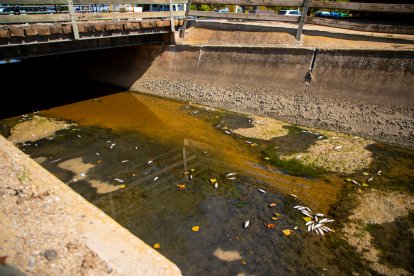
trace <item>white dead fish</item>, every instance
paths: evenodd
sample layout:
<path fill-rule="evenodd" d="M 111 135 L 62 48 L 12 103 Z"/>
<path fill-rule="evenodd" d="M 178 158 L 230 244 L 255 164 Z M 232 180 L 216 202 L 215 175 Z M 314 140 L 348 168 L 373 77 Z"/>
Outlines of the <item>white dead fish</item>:
<path fill-rule="evenodd" d="M 82 177 L 85 177 L 87 175 L 84 173 L 80 173 L 81 178 Z"/>
<path fill-rule="evenodd" d="M 357 181 L 353 180 L 351 180 L 352 183 L 358 185 L 360 185 Z"/>
<path fill-rule="evenodd" d="M 381 175 L 381 171 L 382 172 L 380 169 L 377 173 L 377 175 Z"/>
<path fill-rule="evenodd" d="M 226 134 L 231 135 L 231 132 L 226 130 L 226 131 L 223 132 Z"/>
<path fill-rule="evenodd" d="M 77 137 L 79 138 L 83 137 L 82 136 L 78 134 Z"/>
<path fill-rule="evenodd" d="M 99 156 L 101 155 L 97 152 L 96 155 Z"/>
<path fill-rule="evenodd" d="M 139 148 L 136 146 L 133 148 L 136 150 Z"/>
<path fill-rule="evenodd" d="M 124 160 L 120 162 L 122 163 L 121 164 L 128 162 L 130 160 Z"/>
<path fill-rule="evenodd" d="M 316 139 L 322 139 L 323 137 L 324 136 L 320 136 Z"/>
<path fill-rule="evenodd" d="M 225 176 L 228 177 L 233 176 L 238 174 L 236 173 L 229 173 Z"/>
<path fill-rule="evenodd" d="M 114 180 L 120 183 L 124 183 L 125 181 L 121 179 L 117 178 L 114 179 Z"/>
<path fill-rule="evenodd" d="M 367 181 L 369 182 L 373 180 L 373 177 L 370 177 Z"/>
<path fill-rule="evenodd" d="M 248 219 L 245 223 L 244 221 L 243 227 L 246 228 L 249 226 L 250 222 Z"/>
<path fill-rule="evenodd" d="M 325 215 L 320 213 L 316 213 L 315 216 L 324 217 Z"/>
<path fill-rule="evenodd" d="M 245 143 L 249 144 L 253 144 L 252 143 L 251 141 L 245 141 Z"/>
<path fill-rule="evenodd" d="M 256 189 L 260 192 L 263 193 L 267 193 L 265 190 L 261 189 Z"/>
<path fill-rule="evenodd" d="M 342 146 L 338 146 L 334 147 L 334 150 L 338 150 L 342 148 Z"/>
<path fill-rule="evenodd" d="M 159 177 L 157 175 L 154 179 L 154 181 L 157 181 Z"/>
<path fill-rule="evenodd" d="M 314 224 L 309 224 L 308 227 L 308 231 L 309 233 L 312 229 L 312 225 Z"/>
<path fill-rule="evenodd" d="M 296 198 L 298 197 L 294 194 L 289 194 L 293 197 Z"/>
<path fill-rule="evenodd" d="M 61 158 L 57 159 L 54 160 L 49 162 L 49 164 L 57 162 L 63 159 Z"/>
<path fill-rule="evenodd" d="M 214 185 L 214 188 L 217 189 L 218 188 L 218 184 L 217 181 Z"/>
<path fill-rule="evenodd" d="M 294 230 L 297 230 L 298 228 L 298 226 L 296 226 L 295 225 Z"/>
<path fill-rule="evenodd" d="M 153 163 L 153 160 L 150 160 L 146 163 L 149 164 Z"/>
<path fill-rule="evenodd" d="M 297 209 L 303 207 L 299 205 L 296 206 L 292 207 L 295 209 Z"/>
<path fill-rule="evenodd" d="M 295 159 L 299 159 L 303 156 L 299 155 L 295 157 Z"/>
<path fill-rule="evenodd" d="M 110 149 L 112 149 L 116 144 L 117 143 L 112 143 L 109 148 Z"/>
<path fill-rule="evenodd" d="M 314 223 L 314 221 L 310 221 L 305 224 L 307 226 Z"/>
<path fill-rule="evenodd" d="M 324 223 L 328 221 L 328 219 L 326 218 L 322 219 L 318 222 L 320 223 Z"/>
<path fill-rule="evenodd" d="M 193 175 L 190 175 L 190 180 L 194 179 L 193 178 Z"/>
<path fill-rule="evenodd" d="M 110 143 L 113 142 L 109 140 L 107 141 L 106 142 L 106 143 Z"/>
<path fill-rule="evenodd" d="M 235 180 L 237 178 L 235 177 L 230 177 L 226 179 L 232 180 Z"/>
<path fill-rule="evenodd" d="M 315 225 L 314 228 L 318 228 L 322 226 L 322 225 L 323 224 L 319 223 Z"/>

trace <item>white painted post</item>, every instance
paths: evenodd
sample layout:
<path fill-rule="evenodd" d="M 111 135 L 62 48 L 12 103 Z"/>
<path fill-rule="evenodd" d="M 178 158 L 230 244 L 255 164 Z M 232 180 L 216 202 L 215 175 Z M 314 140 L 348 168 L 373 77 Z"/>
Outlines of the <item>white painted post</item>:
<path fill-rule="evenodd" d="M 184 38 L 185 36 L 185 32 L 188 20 L 189 13 L 192 0 L 188 0 L 187 8 L 185 13 L 185 17 L 182 27 L 181 26 L 180 38 Z"/>
<path fill-rule="evenodd" d="M 67 0 L 68 4 L 69 13 L 72 25 L 72 27 L 74 35 L 75 40 L 79 40 L 80 39 L 79 32 L 77 24 L 75 12 L 72 0 Z"/>
<path fill-rule="evenodd" d="M 173 11 L 173 7 L 172 0 L 169 0 L 170 17 L 171 32 L 174 32 L 175 31 L 174 20 Z"/>

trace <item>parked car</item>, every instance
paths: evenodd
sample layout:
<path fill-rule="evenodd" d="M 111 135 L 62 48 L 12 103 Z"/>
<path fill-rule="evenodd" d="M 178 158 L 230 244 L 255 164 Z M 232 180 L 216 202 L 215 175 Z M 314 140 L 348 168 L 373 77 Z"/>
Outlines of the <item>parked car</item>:
<path fill-rule="evenodd" d="M 314 15 L 318 17 L 331 17 L 331 13 L 328 11 L 316 11 Z"/>
<path fill-rule="evenodd" d="M 301 12 L 298 10 L 280 10 L 278 13 L 278 15 L 293 16 L 301 16 Z"/>
<path fill-rule="evenodd" d="M 217 10 L 215 10 L 215 12 L 224 13 L 228 13 L 229 11 L 228 7 L 225 8 Z"/>

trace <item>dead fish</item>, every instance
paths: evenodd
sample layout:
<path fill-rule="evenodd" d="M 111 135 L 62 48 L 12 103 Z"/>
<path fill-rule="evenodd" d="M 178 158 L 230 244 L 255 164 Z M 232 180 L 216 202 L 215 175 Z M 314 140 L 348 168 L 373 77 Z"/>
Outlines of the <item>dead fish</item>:
<path fill-rule="evenodd" d="M 309 226 L 309 225 L 314 223 L 314 221 L 310 221 L 305 224 L 307 226 Z"/>
<path fill-rule="evenodd" d="M 113 141 L 109 140 L 107 141 L 105 142 L 107 143 L 111 143 Z"/>
<path fill-rule="evenodd" d="M 298 228 L 298 226 L 296 226 L 295 225 L 294 230 L 297 230 Z"/>
<path fill-rule="evenodd" d="M 320 213 L 316 213 L 315 216 L 324 217 L 325 215 Z"/>
<path fill-rule="evenodd" d="M 81 178 L 82 177 L 85 177 L 87 175 L 84 173 L 80 173 Z"/>
<path fill-rule="evenodd" d="M 136 150 L 139 148 L 136 146 L 133 148 Z"/>
<path fill-rule="evenodd" d="M 82 136 L 78 134 L 77 137 L 79 138 L 83 137 Z"/>
<path fill-rule="evenodd" d="M 246 228 L 249 226 L 250 222 L 248 219 L 245 223 L 244 221 L 243 227 Z"/>
<path fill-rule="evenodd" d="M 97 152 L 96 155 L 99 156 L 101 155 Z"/>
<path fill-rule="evenodd" d="M 214 185 L 214 188 L 217 189 L 218 188 L 218 184 L 217 181 Z"/>
<path fill-rule="evenodd" d="M 315 225 L 314 228 L 318 228 L 322 226 L 322 225 L 323 224 L 319 223 Z"/>
<path fill-rule="evenodd" d="M 312 225 L 314 224 L 310 224 L 309 226 L 308 224 L 308 231 L 309 233 L 312 229 Z"/>
<path fill-rule="evenodd" d="M 295 157 L 295 159 L 299 159 L 303 156 L 299 155 Z"/>
<path fill-rule="evenodd" d="M 153 163 L 153 160 L 150 160 L 146 163 L 149 164 Z"/>
<path fill-rule="evenodd" d="M 109 148 L 110 149 L 112 149 L 116 144 L 117 143 L 112 143 Z"/>
<path fill-rule="evenodd" d="M 238 174 L 236 173 L 229 173 L 225 176 L 228 177 L 233 176 Z"/>
<path fill-rule="evenodd" d="M 338 150 L 342 148 L 342 146 L 338 146 L 334 147 L 334 150 Z"/>
<path fill-rule="evenodd" d="M 54 160 L 49 162 L 49 164 L 57 162 L 63 159 L 61 158 Z"/>
<path fill-rule="evenodd" d="M 322 219 L 318 222 L 320 223 L 324 223 L 329 219 L 325 218 L 323 219 Z"/>
<path fill-rule="evenodd" d="M 231 132 L 226 130 L 226 131 L 223 132 L 226 134 L 231 135 Z"/>
<path fill-rule="evenodd" d="M 193 175 L 190 175 L 190 180 L 194 179 L 193 178 Z"/>
<path fill-rule="evenodd" d="M 297 196 L 293 194 L 290 194 L 292 197 L 297 198 Z"/>
<path fill-rule="evenodd" d="M 124 160 L 120 162 L 122 163 L 121 164 L 128 162 L 130 160 Z"/>
<path fill-rule="evenodd" d="M 293 207 L 295 209 L 297 209 L 303 206 L 298 205 Z"/>
<path fill-rule="evenodd" d="M 351 180 L 352 183 L 358 185 L 360 185 L 357 181 L 353 180 Z"/>
<path fill-rule="evenodd" d="M 159 177 L 157 176 L 156 176 L 153 181 L 157 181 Z"/>
<path fill-rule="evenodd" d="M 316 139 L 322 139 L 323 137 L 324 136 L 320 136 Z"/>
<path fill-rule="evenodd" d="M 381 171 L 382 172 L 380 169 L 377 173 L 377 175 L 381 175 Z"/>
<path fill-rule="evenodd" d="M 267 193 L 265 190 L 261 189 L 256 189 L 260 192 L 263 193 Z"/>
<path fill-rule="evenodd" d="M 367 181 L 369 182 L 373 180 L 373 177 L 370 177 Z"/>
<path fill-rule="evenodd" d="M 235 180 L 237 178 L 235 177 L 229 177 L 231 178 L 226 178 L 230 180 Z"/>
<path fill-rule="evenodd" d="M 251 141 L 245 141 L 245 143 L 249 144 L 253 144 L 252 143 Z"/>
<path fill-rule="evenodd" d="M 114 180 L 120 183 L 124 183 L 125 181 L 121 179 L 117 178 L 114 179 Z"/>

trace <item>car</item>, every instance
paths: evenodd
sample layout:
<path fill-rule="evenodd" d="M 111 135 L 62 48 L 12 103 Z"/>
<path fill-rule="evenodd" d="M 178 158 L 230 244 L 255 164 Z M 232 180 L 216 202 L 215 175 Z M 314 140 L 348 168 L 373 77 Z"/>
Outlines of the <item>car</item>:
<path fill-rule="evenodd" d="M 331 17 L 331 13 L 328 11 L 316 11 L 314 15 L 318 17 Z"/>
<path fill-rule="evenodd" d="M 229 10 L 227 7 L 219 10 L 215 10 L 215 12 L 224 13 L 228 13 L 229 11 Z"/>
<path fill-rule="evenodd" d="M 278 15 L 293 16 L 301 16 L 301 12 L 298 10 L 280 10 L 278 13 Z"/>

